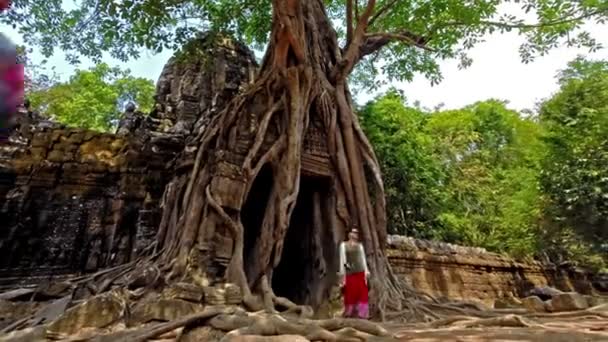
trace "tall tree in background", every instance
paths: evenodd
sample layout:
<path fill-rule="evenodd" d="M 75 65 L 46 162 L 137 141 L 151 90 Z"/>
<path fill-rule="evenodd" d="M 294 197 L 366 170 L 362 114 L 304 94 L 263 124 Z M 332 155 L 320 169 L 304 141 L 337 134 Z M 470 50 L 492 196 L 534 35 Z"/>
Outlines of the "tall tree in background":
<path fill-rule="evenodd" d="M 407 235 L 419 238 L 431 238 L 442 206 L 442 199 L 445 189 L 443 168 L 433 152 L 434 137 L 428 133 L 425 126 L 432 114 L 419 109 L 407 106 L 405 98 L 396 91 L 392 90 L 369 103 L 360 111 L 361 123 L 378 156 L 384 180 L 387 209 L 387 224 L 390 233 Z"/>
<path fill-rule="evenodd" d="M 383 251 L 385 235 L 384 189 L 375 155 L 354 114 L 347 80 L 358 64 L 374 71 L 374 61 L 381 61 L 389 79 L 411 79 L 415 72 L 421 72 L 434 81 L 440 80 L 437 59 L 460 57 L 464 65 L 471 63 L 464 53 L 488 32 L 517 30 L 529 38 L 520 51 L 525 61 L 561 43 L 597 48 L 595 41 L 584 32 L 577 32 L 585 18 L 606 18 L 608 8 L 605 2 L 569 0 L 540 0 L 523 2 L 524 9 L 536 14 L 537 23 L 525 23 L 514 16 L 499 13 L 500 1 L 400 1 L 396 0 L 338 1 L 309 0 L 221 1 L 205 0 L 139 1 L 83 0 L 76 9 L 64 10 L 60 0 L 45 1 L 23 0 L 3 20 L 19 25 L 27 43 L 38 44 L 47 55 L 57 46 L 64 50 L 100 59 L 103 51 L 109 51 L 112 56 L 125 59 L 138 55 L 140 46 L 156 50 L 173 46 L 197 29 L 188 18 L 196 18 L 198 24 L 215 29 L 227 29 L 253 43 L 268 44 L 257 81 L 214 118 L 200 138 L 193 172 L 172 182 L 165 195 L 165 218 L 159 232 L 160 263 L 170 266 L 172 277 L 187 274 L 202 252 L 198 247 L 209 245 L 209 237 L 221 229 L 229 232 L 233 242 L 225 279 L 241 286 L 249 303 L 254 306 L 255 293 L 261 295 L 267 308 L 271 310 L 278 300 L 269 287 L 275 269 L 280 263 L 287 231 L 300 189 L 302 142 L 311 121 L 323 123 L 335 175 L 330 192 L 325 196 L 312 196 L 316 227 L 313 257 L 307 266 L 316 276 L 308 280 L 309 302 L 324 296 L 332 284 L 337 266 L 333 259 L 337 239 L 346 227 L 359 226 L 368 255 L 373 278 L 374 300 L 380 309 L 403 311 L 404 306 L 425 317 L 430 311 L 417 310 L 413 296 L 392 274 Z M 269 194 L 262 208 L 261 218 L 256 226 L 241 220 L 241 211 L 262 168 L 270 171 Z M 225 158 L 234 153 L 244 153 L 243 158 L 229 164 Z M 334 18 L 340 21 L 344 34 L 339 34 L 333 26 Z M 255 234 L 255 242 L 246 247 L 245 234 Z M 236 142 L 245 142 L 243 151 L 235 151 Z M 232 176 L 224 177 L 217 173 L 218 168 Z M 325 200 L 328 210 L 318 212 Z"/>
<path fill-rule="evenodd" d="M 64 124 L 101 131 L 110 131 L 115 125 L 128 102 L 133 102 L 143 111 L 148 111 L 152 108 L 154 85 L 150 80 L 131 76 L 128 70 L 124 71 L 117 68 L 112 68 L 102 62 L 89 70 L 78 70 L 65 82 L 45 82 L 46 78 L 33 78 L 32 86 L 27 95 L 31 102 L 32 109 L 39 112 L 45 116 L 52 116 Z"/>
<path fill-rule="evenodd" d="M 568 68 L 559 74 L 561 87 L 558 93 L 544 103 L 541 108 L 540 115 L 541 122 L 545 129 L 548 152 L 543 162 L 542 187 L 548 198 L 548 206 L 546 214 L 548 221 L 547 245 L 553 250 L 554 258 L 563 255 L 579 259 L 583 256 L 591 254 L 584 246 L 594 246 L 596 251 L 603 245 L 608 244 L 608 167 L 608 89 L 608 63 L 588 61 L 580 58 L 570 63 Z"/>
<path fill-rule="evenodd" d="M 445 175 L 443 190 L 443 204 L 439 211 L 438 224 L 434 230 L 435 236 L 443 241 L 483 247 L 499 252 L 508 252 L 517 256 L 532 256 L 536 251 L 539 221 L 541 208 L 538 175 L 543 146 L 540 140 L 540 129 L 536 123 L 520 117 L 518 113 L 507 109 L 504 103 L 497 101 L 485 101 L 457 110 L 445 111 L 432 114 L 426 127 L 427 133 L 434 137 L 434 157 L 442 163 Z"/>

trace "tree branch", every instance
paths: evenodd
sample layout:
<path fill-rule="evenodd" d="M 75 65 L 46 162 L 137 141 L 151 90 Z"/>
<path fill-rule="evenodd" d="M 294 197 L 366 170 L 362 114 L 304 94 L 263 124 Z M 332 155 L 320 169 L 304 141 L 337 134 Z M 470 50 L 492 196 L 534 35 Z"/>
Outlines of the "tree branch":
<path fill-rule="evenodd" d="M 353 35 L 353 0 L 346 0 L 346 29 L 347 27 L 346 44 L 348 45 L 352 41 Z"/>
<path fill-rule="evenodd" d="M 359 19 L 356 27 L 354 31 L 352 41 L 346 45 L 345 53 L 341 62 L 337 64 L 332 74 L 334 79 L 338 79 L 346 77 L 352 70 L 355 64 L 358 59 L 360 47 L 364 41 L 369 19 L 373 13 L 376 4 L 376 0 L 368 0 L 366 8 L 362 15 Z"/>
<path fill-rule="evenodd" d="M 528 29 L 554 26 L 571 23 L 592 17 L 596 15 L 604 14 L 608 14 L 608 9 L 604 8 L 593 11 L 584 13 L 574 17 L 566 16 L 560 18 L 552 21 L 529 24 L 521 23 L 514 23 L 490 21 L 486 21 L 484 20 L 477 22 L 477 24 L 502 28 L 523 29 Z M 439 29 L 454 26 L 470 26 L 476 23 L 458 21 L 454 21 L 436 25 L 430 32 L 434 32 Z"/>
<path fill-rule="evenodd" d="M 380 8 L 378 10 L 370 19 L 369 22 L 369 26 L 373 25 L 373 23 L 388 11 L 392 6 L 396 4 L 399 0 L 392 0 L 390 1 Z"/>
<path fill-rule="evenodd" d="M 373 33 L 365 35 L 365 42 L 361 46 L 359 52 L 359 60 L 366 56 L 375 53 L 393 41 L 400 41 L 430 52 L 435 52 L 435 50 L 427 46 L 429 39 L 423 36 L 414 34 L 407 31 L 396 33 Z"/>

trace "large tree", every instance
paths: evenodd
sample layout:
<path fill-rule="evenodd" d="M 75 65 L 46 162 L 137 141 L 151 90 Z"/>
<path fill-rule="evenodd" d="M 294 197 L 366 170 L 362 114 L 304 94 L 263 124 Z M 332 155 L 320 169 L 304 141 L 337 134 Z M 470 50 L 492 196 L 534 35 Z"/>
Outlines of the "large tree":
<path fill-rule="evenodd" d="M 256 293 L 260 293 L 268 310 L 283 300 L 272 293 L 273 273 L 280 264 L 295 207 L 307 201 L 311 229 L 310 256 L 301 272 L 308 275 L 305 285 L 293 284 L 311 291 L 304 301 L 315 304 L 316 298 L 324 295 L 335 280 L 336 264 L 334 250 L 345 229 L 358 225 L 366 248 L 372 273 L 373 298 L 379 309 L 402 311 L 405 305 L 416 311 L 412 295 L 391 273 L 383 249 L 386 236 L 384 190 L 377 160 L 370 144 L 361 129 L 353 108 L 347 80 L 357 66 L 361 66 L 358 79 L 371 80 L 377 75 L 376 62 L 388 79 L 410 79 L 415 72 L 421 72 L 434 81 L 441 80 L 437 59 L 460 57 L 464 65 L 471 63 L 464 52 L 490 32 L 517 30 L 528 38 L 520 50 L 525 61 L 561 43 L 597 48 L 596 42 L 580 28 L 585 20 L 594 17 L 601 21 L 607 17 L 608 5 L 602 1 L 558 0 L 530 0 L 519 3 L 535 21 L 527 22 L 501 10 L 503 1 L 469 0 L 366 0 L 325 1 L 321 0 L 197 0 L 141 1 L 83 0 L 71 9 L 62 8 L 62 0 L 39 1 L 23 0 L 2 20 L 17 24 L 27 43 L 40 45 L 44 54 L 51 54 L 56 46 L 68 52 L 73 61 L 80 55 L 101 59 L 104 51 L 123 60 L 138 55 L 141 47 L 156 50 L 177 45 L 200 27 L 230 31 L 252 43 L 267 44 L 257 81 L 221 111 L 200 136 L 193 171 L 174 180 L 165 192 L 165 214 L 158 235 L 159 260 L 174 277 L 194 272 L 204 254 L 214 253 L 211 238 L 225 230 L 233 243 L 224 278 L 241 286 L 251 307 L 256 307 Z M 301 161 L 304 138 L 313 123 L 319 124 L 329 152 L 334 177 L 321 185 L 302 176 Z M 251 216 L 249 204 L 261 212 Z M 416 312 L 433 316 L 429 310 Z"/>
<path fill-rule="evenodd" d="M 573 259 L 583 260 L 587 259 L 587 264 L 592 264 L 593 258 L 601 264 L 593 252 L 601 255 L 608 239 L 608 170 L 606 166 L 608 159 L 608 63 L 603 61 L 589 61 L 579 58 L 569 63 L 568 67 L 559 74 L 561 88 L 554 96 L 543 103 L 540 112 L 540 120 L 546 131 L 545 138 L 548 150 L 543 161 L 543 171 L 541 175 L 542 188 L 547 198 L 546 215 L 548 223 L 546 245 L 548 252 L 555 258 L 565 255 Z M 594 247 L 590 251 L 587 245 Z"/>

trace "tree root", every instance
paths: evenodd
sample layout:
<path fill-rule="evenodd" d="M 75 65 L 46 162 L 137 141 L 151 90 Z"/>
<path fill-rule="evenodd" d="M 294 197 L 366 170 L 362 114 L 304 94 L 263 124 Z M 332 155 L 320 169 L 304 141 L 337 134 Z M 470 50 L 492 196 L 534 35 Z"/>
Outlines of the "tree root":
<path fill-rule="evenodd" d="M 469 316 L 454 316 L 435 321 L 427 324 L 426 327 L 431 328 L 437 328 L 449 326 L 449 327 L 462 328 L 485 327 L 544 327 L 540 324 L 534 323 L 523 317 L 518 315 L 505 315 L 501 316 L 488 318 L 477 318 Z"/>
<path fill-rule="evenodd" d="M 368 321 L 352 319 L 337 319 L 317 320 L 293 318 L 292 317 L 275 314 L 260 314 L 258 313 L 246 316 L 240 316 L 224 317 L 221 315 L 209 321 L 209 324 L 216 329 L 228 331 L 228 333 L 223 341 L 227 341 L 234 336 L 251 335 L 269 336 L 278 335 L 298 335 L 303 336 L 309 340 L 358 342 L 367 339 L 372 336 L 385 337 L 391 336 L 386 330 L 379 325 Z"/>
<path fill-rule="evenodd" d="M 349 319 L 337 319 L 315 320 L 271 313 L 264 311 L 249 313 L 238 307 L 216 306 L 210 306 L 199 312 L 169 322 L 151 325 L 129 332 L 124 331 L 91 339 L 96 341 L 143 342 L 182 328 L 190 328 L 194 326 L 208 326 L 226 333 L 225 337 L 220 341 L 230 341 L 233 337 L 246 335 L 255 336 L 298 335 L 313 341 L 332 341 L 359 342 L 368 340 L 372 337 L 392 337 L 388 331 L 379 325 L 365 320 Z"/>
<path fill-rule="evenodd" d="M 191 324 L 197 321 L 208 319 L 221 314 L 233 314 L 237 309 L 233 307 L 227 307 L 213 306 L 206 308 L 200 312 L 186 316 L 170 322 L 154 325 L 142 330 L 138 330 L 132 334 L 129 334 L 114 341 L 121 342 L 145 342 L 149 339 L 159 336 L 166 333 Z"/>

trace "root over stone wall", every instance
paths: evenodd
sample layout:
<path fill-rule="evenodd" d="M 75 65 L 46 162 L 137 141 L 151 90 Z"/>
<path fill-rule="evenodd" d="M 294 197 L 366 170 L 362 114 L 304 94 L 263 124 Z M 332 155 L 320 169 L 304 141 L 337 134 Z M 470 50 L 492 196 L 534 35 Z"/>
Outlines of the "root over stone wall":
<path fill-rule="evenodd" d="M 185 60 L 175 57 L 165 67 L 157 88 L 157 106 L 149 116 L 132 111 L 126 115 L 116 135 L 62 127 L 57 124 L 30 122 L 21 127 L 10 143 L 0 146 L 0 255 L 7 256 L 0 259 L 0 288 L 48 281 L 64 276 L 88 272 L 129 261 L 140 251 L 150 245 L 156 235 L 162 209 L 159 205 L 168 180 L 177 172 L 187 172 L 193 158 L 183 146 L 210 121 L 210 108 L 226 102 L 253 79 L 255 63 L 253 56 L 244 46 L 222 39 L 212 49 L 208 37 L 203 36 L 193 43 L 196 51 L 210 51 L 213 55 L 206 59 Z M 481 250 L 395 237 L 389 237 L 388 256 L 394 270 L 419 290 L 452 299 L 476 300 L 489 304 L 510 294 L 521 296 L 532 286 L 550 285 L 563 290 L 590 293 L 594 291 L 590 284 L 589 275 L 580 270 L 563 269 L 534 262 L 525 263 Z M 315 139 L 307 139 L 312 158 L 303 160 L 303 168 L 315 169 L 316 156 L 325 153 L 314 148 Z"/>

